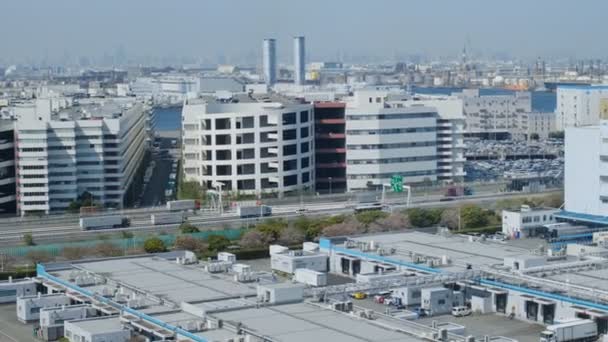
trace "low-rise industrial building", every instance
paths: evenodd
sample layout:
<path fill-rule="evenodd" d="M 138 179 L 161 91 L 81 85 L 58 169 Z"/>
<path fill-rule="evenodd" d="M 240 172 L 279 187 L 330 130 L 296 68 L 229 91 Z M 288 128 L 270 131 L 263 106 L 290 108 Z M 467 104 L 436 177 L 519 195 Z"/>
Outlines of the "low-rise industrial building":
<path fill-rule="evenodd" d="M 37 295 L 22 296 L 17 298 L 17 317 L 20 322 L 27 322 L 38 321 L 40 318 L 40 312 L 42 308 L 56 307 L 60 307 L 71 304 L 71 299 L 63 293 L 49 294 L 41 295 L 40 293 Z"/>
<path fill-rule="evenodd" d="M 128 342 L 131 336 L 131 332 L 123 327 L 121 320 L 117 317 L 109 317 L 107 318 L 76 320 L 72 320 L 65 322 L 65 335 L 70 341 L 87 342 Z"/>
<path fill-rule="evenodd" d="M 517 210 L 502 210 L 502 233 L 506 236 L 512 238 L 521 238 L 531 236 L 537 236 L 536 231 L 540 230 L 545 225 L 555 223 L 555 219 L 554 214 L 558 213 L 560 209 L 548 208 L 532 208 L 528 206 L 523 206 Z"/>
<path fill-rule="evenodd" d="M 604 283 L 608 266 L 608 260 L 594 255 L 575 257 L 557 254 L 545 254 L 545 248 L 534 251 L 509 244 L 486 240 L 479 237 L 462 237 L 435 235 L 416 232 L 324 239 L 320 240 L 320 249 L 330 255 L 330 270 L 335 273 L 349 275 L 366 272 L 379 266 L 392 268 L 396 271 L 415 272 L 415 276 L 405 276 L 400 280 L 395 279 L 350 285 L 337 286 L 324 289 L 325 295 L 347 291 L 380 291 L 393 288 L 406 304 L 426 306 L 421 294 L 424 289 L 447 288 L 463 293 L 463 300 L 475 305 L 476 310 L 501 314 L 522 320 L 547 324 L 589 316 L 591 311 L 600 332 L 608 332 L 608 288 Z M 424 309 L 439 312 L 446 310 L 438 300 Z M 415 298 L 420 296 L 420 305 Z M 377 268 L 377 273 L 385 272 Z"/>
<path fill-rule="evenodd" d="M 294 274 L 297 269 L 307 269 L 322 272 L 327 272 L 327 255 L 322 253 L 302 250 L 286 250 L 270 254 L 271 269 L 288 274 Z"/>
<path fill-rule="evenodd" d="M 40 309 L 39 329 L 37 335 L 39 337 L 46 341 L 54 341 L 64 336 L 64 322 L 72 320 L 78 320 L 97 316 L 97 310 L 86 304 L 79 304 L 75 305 L 52 307 L 48 307 Z"/>
<path fill-rule="evenodd" d="M 38 283 L 31 279 L 25 279 L 13 280 L 11 276 L 8 281 L 0 281 L 0 304 L 11 303 L 15 303 L 18 297 L 29 296 L 33 295 L 37 293 Z"/>
<path fill-rule="evenodd" d="M 208 261 L 185 265 L 179 253 L 171 253 L 96 260 L 85 260 L 38 266 L 38 279 L 46 289 L 63 293 L 39 297 L 66 298 L 72 303 L 86 303 L 102 314 L 114 316 L 118 323 L 102 332 L 128 330 L 137 335 L 154 340 L 208 341 L 229 339 L 251 341 L 306 341 L 315 340 L 350 341 L 414 341 L 425 340 L 466 342 L 484 338 L 462 336 L 462 327 L 457 329 L 447 324 L 417 324 L 406 319 L 419 319 L 424 313 L 434 318 L 449 314 L 453 307 L 469 305 L 475 315 L 497 316 L 497 320 L 510 318 L 535 326 L 581 318 L 591 318 L 601 334 L 608 332 L 608 311 L 607 260 L 599 255 L 546 253 L 544 248 L 534 251 L 511 242 L 496 242 L 477 237 L 438 235 L 410 231 L 348 237 L 321 238 L 318 252 L 315 244 L 306 244 L 306 252 L 324 254 L 329 260 L 329 270 L 342 280 L 338 285 L 314 286 L 279 281 L 270 271 L 254 271 L 224 253 L 220 257 L 231 261 Z M 96 331 L 95 327 L 83 328 L 89 321 L 76 321 L 81 330 L 66 327 L 66 333 L 85 336 L 85 330 Z M 489 325 L 484 332 L 489 340 L 510 338 L 495 336 Z M 221 268 L 208 267 L 213 263 L 228 263 L 231 267 Z M 273 246 L 271 254 L 285 254 L 284 249 Z M 250 276 L 237 277 L 245 268 Z M 64 304 L 48 301 L 49 306 Z M 378 310 L 382 298 L 387 301 Z M 538 335 L 538 328 L 529 330 Z"/>

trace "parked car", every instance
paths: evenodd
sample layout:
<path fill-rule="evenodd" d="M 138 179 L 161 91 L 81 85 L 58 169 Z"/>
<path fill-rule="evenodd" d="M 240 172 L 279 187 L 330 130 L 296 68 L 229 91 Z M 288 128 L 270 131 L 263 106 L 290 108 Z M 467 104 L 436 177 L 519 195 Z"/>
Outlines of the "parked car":
<path fill-rule="evenodd" d="M 420 318 L 428 316 L 428 315 L 425 309 L 421 307 L 417 307 L 412 310 L 412 311 L 418 315 L 418 318 Z"/>
<path fill-rule="evenodd" d="M 471 314 L 471 309 L 465 306 L 457 306 L 452 308 L 452 312 L 451 312 L 454 317 L 462 317 L 467 316 Z"/>
<path fill-rule="evenodd" d="M 350 296 L 355 299 L 363 299 L 367 298 L 367 294 L 363 292 L 355 292 Z"/>

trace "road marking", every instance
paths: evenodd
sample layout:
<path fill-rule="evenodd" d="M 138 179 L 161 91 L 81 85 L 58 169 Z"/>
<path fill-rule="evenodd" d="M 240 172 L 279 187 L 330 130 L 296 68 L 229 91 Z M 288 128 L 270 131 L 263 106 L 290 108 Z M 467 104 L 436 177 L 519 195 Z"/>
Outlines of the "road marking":
<path fill-rule="evenodd" d="M 0 335 L 7 337 L 8 339 L 14 342 L 19 342 L 19 341 L 9 335 L 5 333 L 1 330 L 0 331 Z"/>

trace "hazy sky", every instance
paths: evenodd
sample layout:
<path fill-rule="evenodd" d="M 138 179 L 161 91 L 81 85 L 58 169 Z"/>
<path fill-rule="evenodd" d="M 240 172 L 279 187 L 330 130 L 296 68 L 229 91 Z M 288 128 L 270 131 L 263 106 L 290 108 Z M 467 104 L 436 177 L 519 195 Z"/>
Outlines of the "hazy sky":
<path fill-rule="evenodd" d="M 390 59 L 400 55 L 458 56 L 467 38 L 473 50 L 486 54 L 503 53 L 526 58 L 540 56 L 608 57 L 608 22 L 605 18 L 608 11 L 608 1 L 602 0 L 300 0 L 0 0 L 0 60 L 40 60 L 46 57 L 54 61 L 64 57 L 117 55 L 121 49 L 130 57 L 151 56 L 187 56 L 214 62 L 224 55 L 227 63 L 260 57 L 263 37 L 277 37 L 279 60 L 287 62 L 291 60 L 292 35 L 306 35 L 309 60 L 366 55 Z"/>

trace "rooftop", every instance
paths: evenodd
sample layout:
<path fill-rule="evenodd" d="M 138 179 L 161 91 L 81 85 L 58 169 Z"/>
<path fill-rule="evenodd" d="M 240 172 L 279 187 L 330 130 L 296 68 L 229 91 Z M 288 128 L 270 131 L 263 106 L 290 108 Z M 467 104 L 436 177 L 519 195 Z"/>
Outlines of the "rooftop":
<path fill-rule="evenodd" d="M 67 121 L 76 120 L 82 120 L 98 118 L 114 119 L 119 118 L 129 111 L 129 109 L 133 108 L 136 104 L 135 100 L 127 101 L 128 102 L 111 100 L 97 101 L 92 101 L 82 102 L 73 106 L 55 112 L 52 116 L 53 120 Z"/>
<path fill-rule="evenodd" d="M 247 327 L 271 338 L 293 342 L 324 341 L 349 342 L 374 341 L 378 342 L 399 341 L 403 342 L 414 341 L 420 341 L 417 338 L 375 325 L 363 319 L 358 319 L 343 313 L 329 310 L 324 310 L 310 303 L 300 303 L 296 304 L 282 305 L 271 307 L 257 308 L 226 312 L 215 314 L 218 318 L 228 321 L 241 322 Z"/>
<path fill-rule="evenodd" d="M 237 283 L 225 277 L 204 272 L 201 267 L 182 265 L 162 259 L 150 256 L 143 256 L 135 258 L 122 258 L 83 262 L 77 264 L 79 269 L 101 275 L 117 282 L 126 284 L 132 287 L 140 289 L 150 293 L 155 296 L 163 298 L 175 303 L 215 300 L 238 296 L 251 296 L 256 295 L 256 285 Z M 65 277 L 69 271 L 59 272 Z"/>
<path fill-rule="evenodd" d="M 123 328 L 120 319 L 117 317 L 113 317 L 109 318 L 102 318 L 79 320 L 74 320 L 68 322 L 74 325 L 81 329 L 89 332 L 93 335 L 123 330 Z"/>
<path fill-rule="evenodd" d="M 501 244 L 490 241 L 471 241 L 470 237 L 458 236 L 444 236 L 412 231 L 401 233 L 391 233 L 353 237 L 350 240 L 366 243 L 374 242 L 376 248 L 380 247 L 393 259 L 409 263 L 417 262 L 416 257 L 428 257 L 439 259 L 446 255 L 450 264 L 440 266 L 442 270 L 451 271 L 461 271 L 466 269 L 467 263 L 476 266 L 486 266 L 498 264 L 502 264 L 505 257 L 528 254 L 529 250 L 514 246 Z M 389 252 L 394 249 L 394 254 Z"/>
<path fill-rule="evenodd" d="M 304 104 L 305 102 L 301 99 L 282 95 L 275 93 L 256 94 L 254 93 L 249 94 L 245 93 L 236 93 L 224 91 L 219 91 L 213 96 L 207 95 L 203 95 L 195 99 L 191 99 L 187 100 L 186 104 L 227 104 L 225 105 L 234 104 L 244 104 L 248 103 L 251 104 L 255 103 L 262 104 L 276 103 L 287 104 Z"/>

